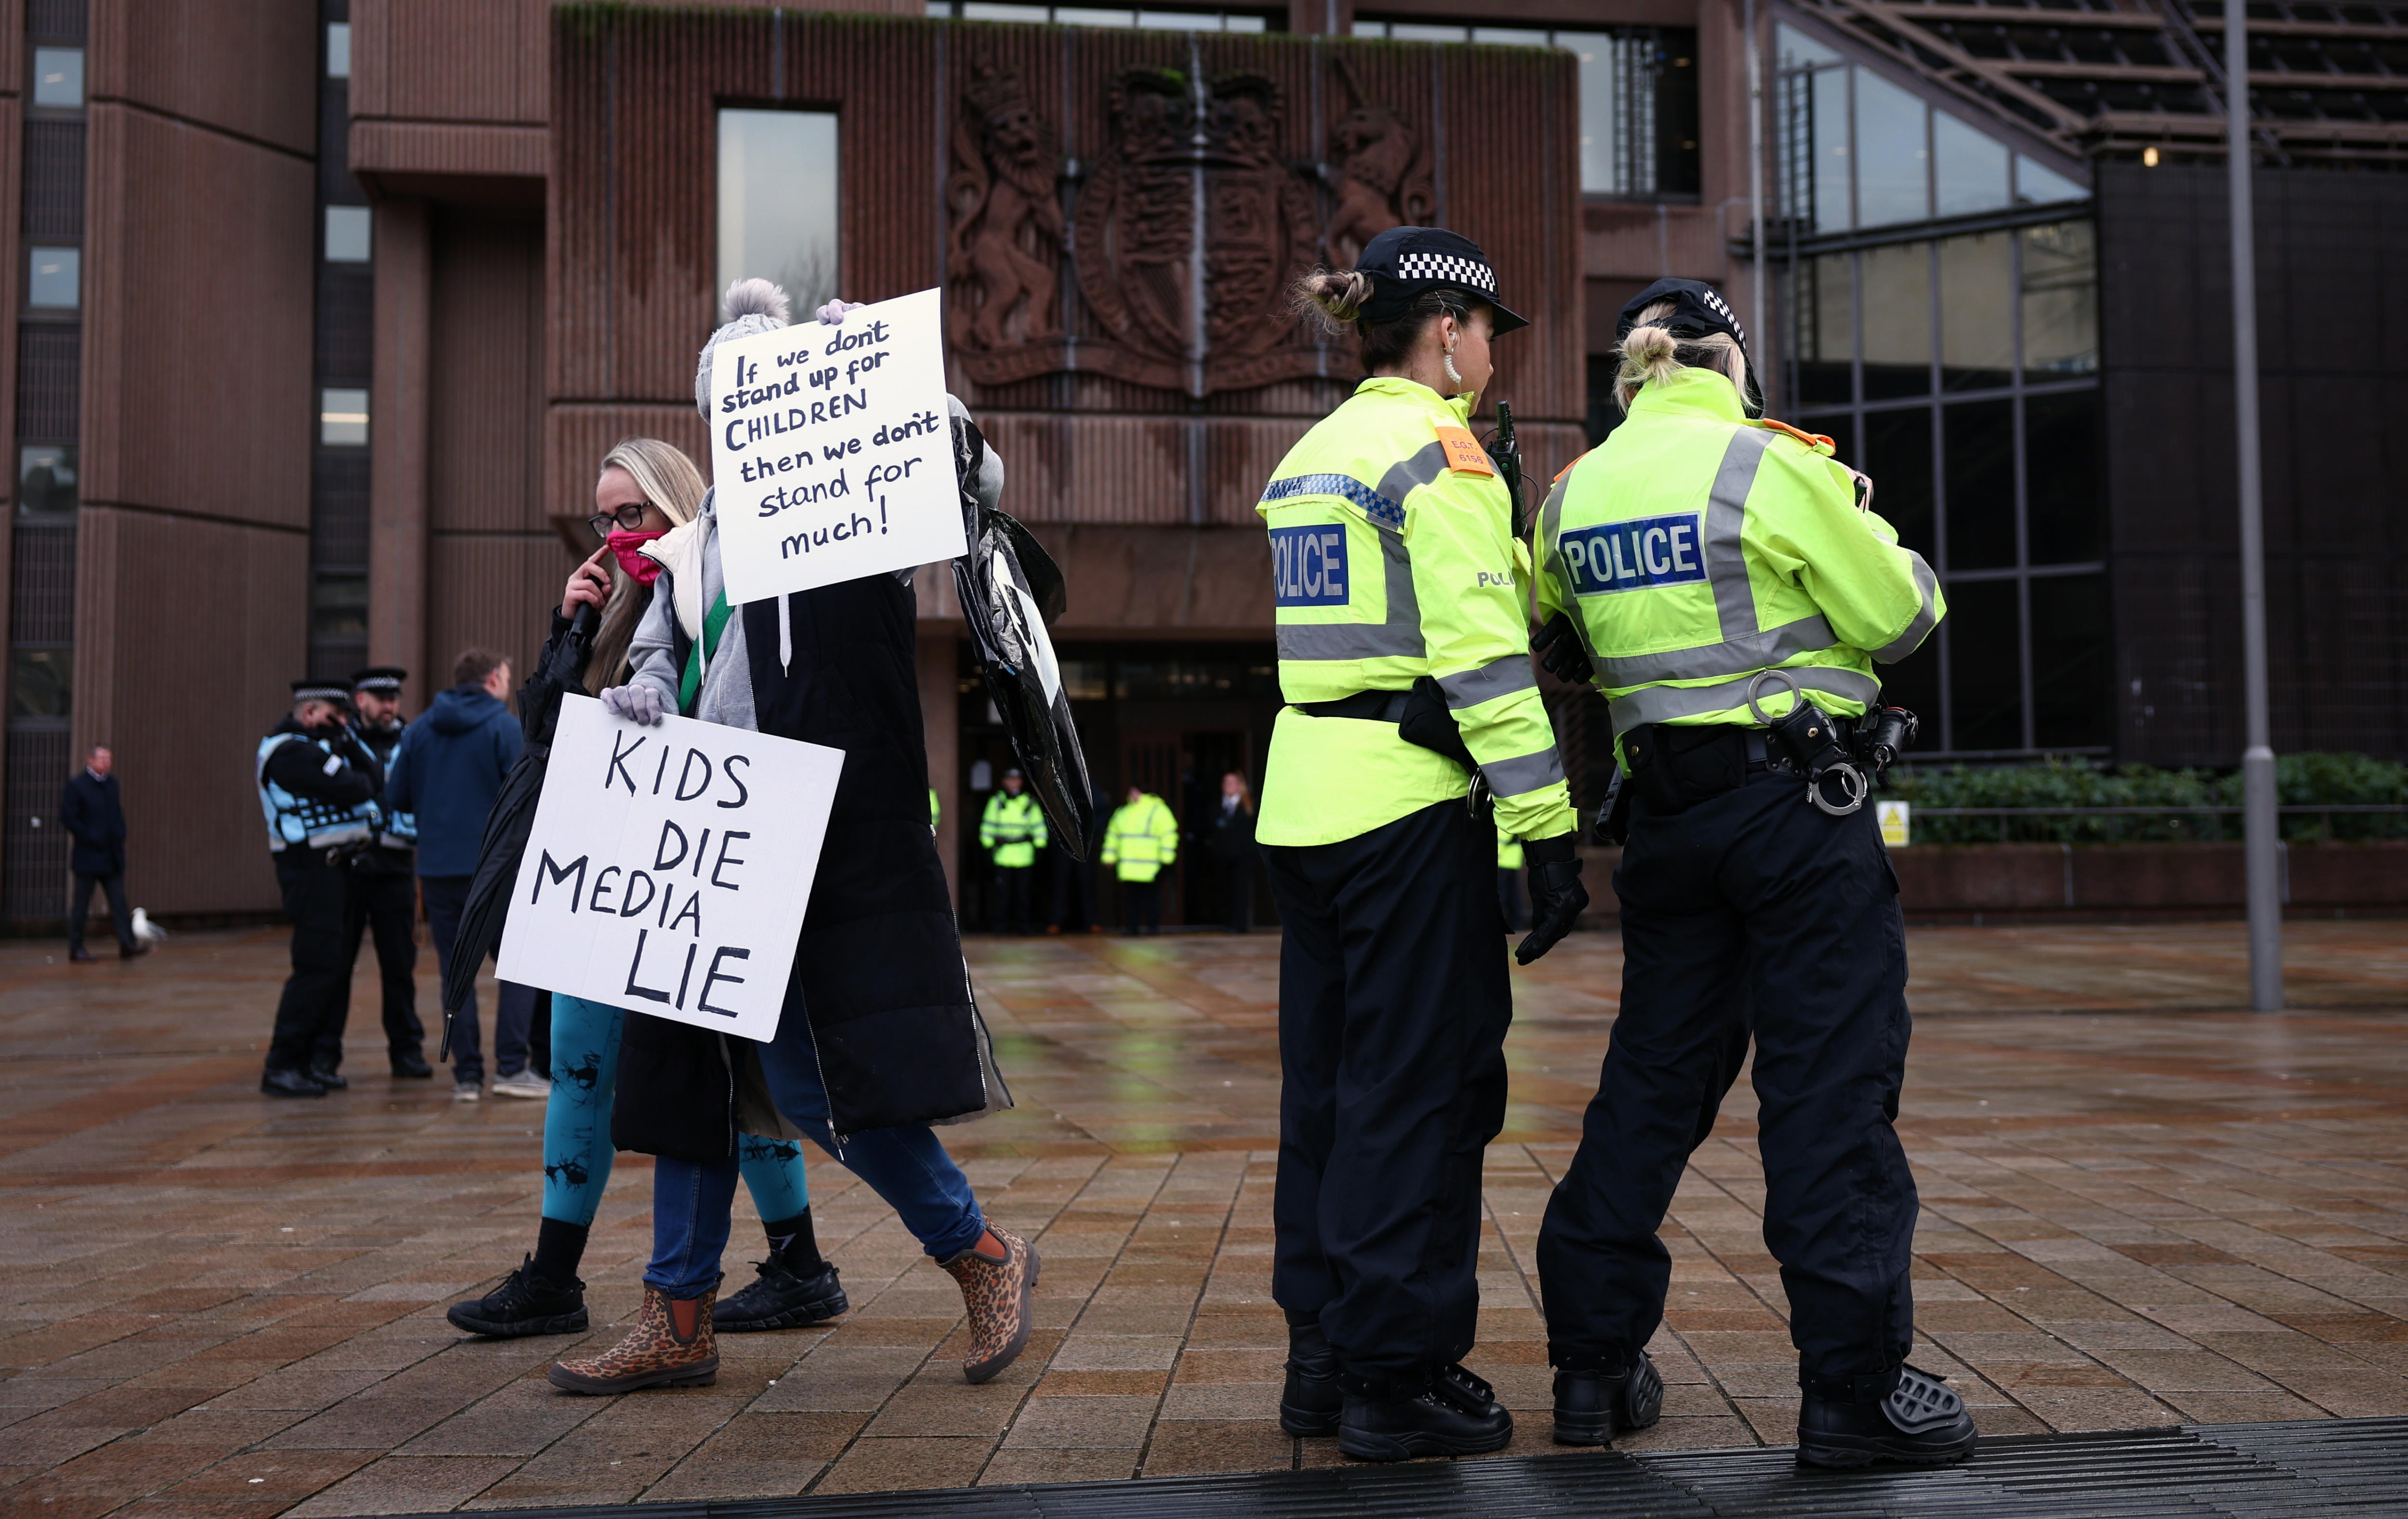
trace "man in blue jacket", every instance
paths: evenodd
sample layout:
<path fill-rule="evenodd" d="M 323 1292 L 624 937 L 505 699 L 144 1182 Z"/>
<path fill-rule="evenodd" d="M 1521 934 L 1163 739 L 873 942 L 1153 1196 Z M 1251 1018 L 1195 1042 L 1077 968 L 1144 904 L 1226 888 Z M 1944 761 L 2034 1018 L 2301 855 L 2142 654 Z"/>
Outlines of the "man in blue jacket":
<path fill-rule="evenodd" d="M 417 830 L 417 871 L 426 915 L 440 969 L 447 969 L 479 857 L 487 813 L 523 745 L 523 730 L 504 701 L 512 682 L 509 660 L 489 651 L 473 649 L 461 653 L 453 667 L 454 684 L 407 727 L 390 764 L 384 800 L 386 810 L 414 815 Z M 494 1025 L 495 1093 L 541 1098 L 548 1084 L 527 1068 L 536 989 L 502 982 Z M 474 992 L 460 1008 L 444 1010 L 452 1019 L 451 1050 L 456 1100 L 474 1101 L 481 1095 L 483 1063 Z"/>

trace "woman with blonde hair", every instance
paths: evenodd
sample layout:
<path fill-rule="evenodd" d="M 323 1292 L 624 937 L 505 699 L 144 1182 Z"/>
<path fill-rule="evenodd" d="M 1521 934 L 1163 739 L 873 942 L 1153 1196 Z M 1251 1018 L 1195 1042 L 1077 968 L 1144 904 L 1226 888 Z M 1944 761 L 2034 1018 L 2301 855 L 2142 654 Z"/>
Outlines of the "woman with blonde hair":
<path fill-rule="evenodd" d="M 582 1332 L 589 1324 L 577 1270 L 615 1157 L 610 1129 L 624 1014 L 616 1008 L 554 992 L 552 1020 L 552 1075 L 545 1119 L 543 1206 L 536 1251 L 494 1290 L 479 1299 L 453 1304 L 446 1316 L 458 1328 L 495 1337 Z M 621 440 L 602 459 L 589 526 L 603 545 L 571 573 L 553 620 L 552 640 L 535 667 L 545 669 L 580 605 L 601 609 L 579 694 L 621 684 L 628 678 L 630 643 L 651 603 L 660 566 L 642 548 L 697 517 L 706 488 L 695 464 L 672 443 L 638 436 Z M 836 1316 L 849 1307 L 835 1267 L 820 1257 L 810 1216 L 806 1175 L 799 1146 L 792 1141 L 744 1136 L 740 1147 L 740 1167 L 763 1224 L 769 1250 L 755 1282 L 715 1307 L 714 1328 L 736 1332 L 798 1326 Z"/>

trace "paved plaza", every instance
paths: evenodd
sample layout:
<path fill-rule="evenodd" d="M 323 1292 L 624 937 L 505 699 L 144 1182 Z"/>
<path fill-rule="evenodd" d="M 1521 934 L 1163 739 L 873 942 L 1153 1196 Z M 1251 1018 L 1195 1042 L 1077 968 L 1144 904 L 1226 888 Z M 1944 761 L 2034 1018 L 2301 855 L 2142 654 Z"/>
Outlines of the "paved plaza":
<path fill-rule="evenodd" d="M 946 1134 L 994 1216 L 1035 1240 L 1046 1262 L 1029 1353 L 994 1384 L 964 1386 L 959 1296 L 882 1205 L 831 1162 L 811 1167 L 815 1218 L 854 1307 L 836 1326 L 724 1339 L 717 1386 L 601 1400 L 556 1394 L 541 1374 L 552 1358 L 618 1336 L 649 1247 L 649 1163 L 622 1156 L 585 1262 L 593 1336 L 485 1343 L 452 1332 L 442 1305 L 489 1285 L 533 1244 L 540 1105 L 502 1099 L 455 1106 L 443 1082 L 388 1082 L 366 975 L 355 991 L 348 1095 L 274 1104 L 254 1090 L 282 955 L 276 932 L 183 935 L 146 961 L 70 967 L 52 945 L 0 948 L 0 1502 L 9 1515 L 309 1515 L 814 1493 L 1281 1469 L 1334 1462 L 1333 1442 L 1288 1440 L 1273 1423 L 1284 1329 L 1268 1291 L 1276 1098 L 1275 937 L 974 941 L 974 969 L 1018 1110 Z M 2248 1015 L 2240 924 L 1913 931 L 1914 1041 L 1900 1125 L 1920 1182 L 1917 1363 L 1949 1374 L 1993 1434 L 2408 1412 L 2408 926 L 2382 921 L 2290 925 L 2291 1014 Z M 1761 1240 L 1752 1099 L 1743 1082 L 1685 1177 L 1666 1230 L 1676 1258 L 1668 1326 L 1652 1349 L 1670 1383 L 1664 1422 L 1623 1446 L 1656 1450 L 1789 1443 L 1797 1396 L 1779 1279 Z M 1548 1383 L 1530 1256 L 1551 1179 L 1565 1166 L 1615 1011 L 1616 940 L 1586 932 L 1515 979 L 1512 1109 L 1488 1159 L 1480 1370 L 1521 1418 L 1513 1454 L 1546 1454 Z M 731 1286 L 760 1240 L 741 1195 Z"/>

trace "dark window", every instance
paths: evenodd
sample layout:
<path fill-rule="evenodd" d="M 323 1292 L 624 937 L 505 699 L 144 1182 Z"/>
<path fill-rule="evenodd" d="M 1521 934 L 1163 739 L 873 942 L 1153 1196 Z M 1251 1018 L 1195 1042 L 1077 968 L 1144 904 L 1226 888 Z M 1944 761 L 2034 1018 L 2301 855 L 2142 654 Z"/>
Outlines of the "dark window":
<path fill-rule="evenodd" d="M 2026 401 L 2026 448 L 2030 561 L 2037 566 L 2099 560 L 2105 551 L 2102 426 L 2099 393 L 2087 391 L 2032 396 Z"/>
<path fill-rule="evenodd" d="M 2103 575 L 2036 576 L 2030 581 L 2034 743 L 2044 750 L 2107 745 L 2113 738 L 2111 627 L 2107 584 Z"/>
<path fill-rule="evenodd" d="M 2014 567 L 2016 562 L 2015 486 L 2013 402 L 1998 400 L 1954 405 L 1943 408 L 1948 540 L 1947 567 L 1950 571 Z"/>
<path fill-rule="evenodd" d="M 2020 664 L 2021 643 L 2017 581 L 2011 580 L 1959 582 L 1947 588 L 1949 640 L 1948 677 L 1954 715 L 1949 747 L 1960 751 L 2005 751 L 2024 748 Z"/>
<path fill-rule="evenodd" d="M 1872 509 L 1896 528 L 1902 544 L 1938 564 L 1935 532 L 1931 414 L 1927 408 L 1866 413 L 1866 448 L 1861 467 L 1875 484 Z M 1833 419 L 1819 419 L 1814 425 L 1827 426 Z"/>

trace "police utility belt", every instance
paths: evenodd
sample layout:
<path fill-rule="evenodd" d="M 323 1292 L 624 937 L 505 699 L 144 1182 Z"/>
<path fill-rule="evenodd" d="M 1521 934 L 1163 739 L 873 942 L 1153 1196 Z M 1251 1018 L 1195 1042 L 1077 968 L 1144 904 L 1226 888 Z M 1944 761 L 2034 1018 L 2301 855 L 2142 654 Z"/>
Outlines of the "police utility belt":
<path fill-rule="evenodd" d="M 1476 815 L 1485 810 L 1492 802 L 1486 781 L 1464 740 L 1445 699 L 1443 690 L 1434 677 L 1423 676 L 1408 690 L 1370 690 L 1335 700 L 1293 704 L 1297 709 L 1315 718 L 1341 718 L 1396 724 L 1400 738 L 1455 761 L 1469 773 L 1470 783 L 1466 805 Z"/>
<path fill-rule="evenodd" d="M 1847 816 L 1859 810 L 1870 788 L 1913 741 L 1919 726 L 1914 714 L 1901 708 L 1876 706 L 1856 721 L 1827 715 L 1781 670 L 1768 670 L 1750 682 L 1749 713 L 1764 725 L 1642 724 L 1626 731 L 1621 739 L 1629 767 L 1627 778 L 1618 775 L 1599 817 L 1599 831 L 1617 843 L 1627 832 L 1624 820 L 1632 792 L 1644 800 L 1651 814 L 1670 817 L 1742 787 L 1759 775 L 1777 771 L 1805 780 L 1805 800 L 1830 816 Z M 1793 698 L 1789 711 L 1774 719 L 1759 704 L 1768 683 L 1786 684 Z"/>

